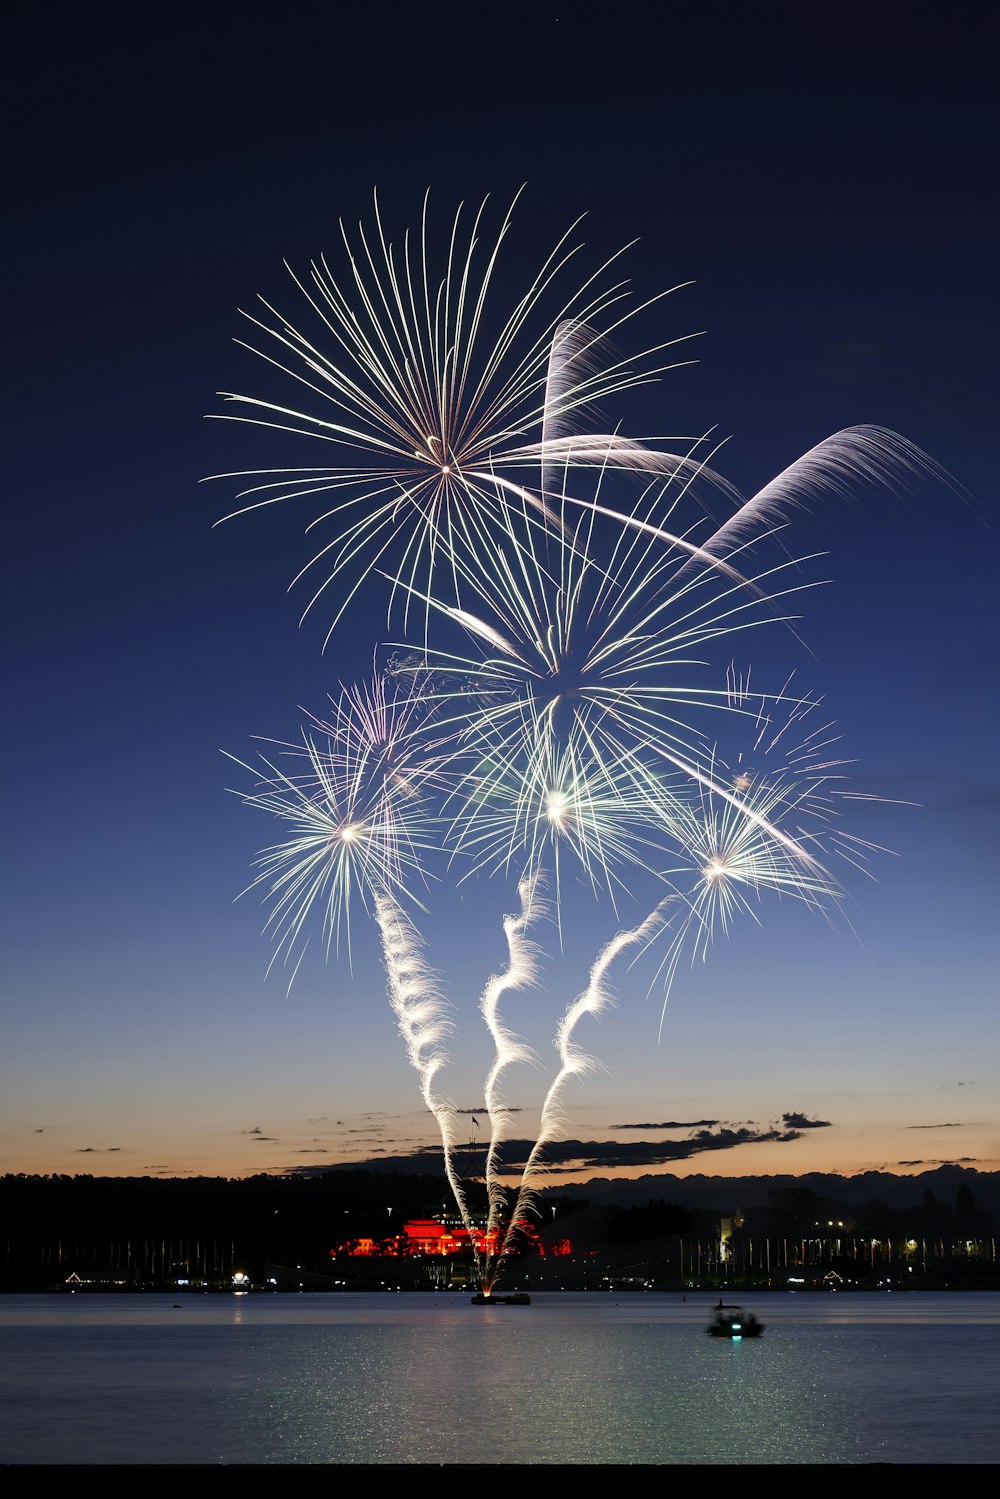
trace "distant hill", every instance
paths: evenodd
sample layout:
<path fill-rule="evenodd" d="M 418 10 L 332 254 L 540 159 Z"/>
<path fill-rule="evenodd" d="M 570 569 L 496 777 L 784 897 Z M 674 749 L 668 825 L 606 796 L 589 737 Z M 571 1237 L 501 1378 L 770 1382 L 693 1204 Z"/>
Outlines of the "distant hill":
<path fill-rule="evenodd" d="M 972 1192 L 978 1209 L 1000 1214 L 1000 1172 L 982 1172 L 959 1165 L 947 1165 L 914 1175 L 900 1175 L 874 1171 L 851 1176 L 828 1173 L 741 1177 L 652 1173 L 633 1179 L 594 1177 L 585 1183 L 570 1185 L 553 1182 L 552 1190 L 566 1198 L 582 1198 L 623 1207 L 642 1204 L 651 1199 L 664 1199 L 689 1208 L 710 1209 L 724 1212 L 766 1205 L 773 1190 L 806 1189 L 818 1197 L 855 1203 L 876 1199 L 891 1208 L 905 1208 L 919 1203 L 928 1190 L 940 1201 L 953 1205 L 959 1186 L 964 1183 Z"/>

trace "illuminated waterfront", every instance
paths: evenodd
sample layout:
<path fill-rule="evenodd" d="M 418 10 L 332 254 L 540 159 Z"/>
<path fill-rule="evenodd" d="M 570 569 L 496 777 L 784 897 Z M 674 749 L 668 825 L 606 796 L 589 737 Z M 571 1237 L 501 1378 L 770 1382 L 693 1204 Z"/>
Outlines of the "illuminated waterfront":
<path fill-rule="evenodd" d="M 4 1351 L 0 1458 L 18 1463 L 566 1463 L 655 1464 L 996 1462 L 1000 1454 L 993 1399 L 1000 1375 L 1000 1294 L 763 1295 L 747 1300 L 767 1326 L 756 1343 L 718 1343 L 705 1337 L 711 1294 L 614 1294 L 542 1293 L 529 1308 L 473 1308 L 466 1294 L 243 1296 L 9 1296 L 0 1301 L 0 1343 Z"/>

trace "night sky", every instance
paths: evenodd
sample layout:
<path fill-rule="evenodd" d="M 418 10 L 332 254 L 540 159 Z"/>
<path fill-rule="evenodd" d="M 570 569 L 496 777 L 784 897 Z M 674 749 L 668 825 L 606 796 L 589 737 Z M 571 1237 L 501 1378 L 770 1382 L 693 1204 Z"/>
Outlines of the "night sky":
<path fill-rule="evenodd" d="M 501 304 L 518 297 L 549 249 L 576 218 L 585 270 L 634 239 L 623 265 L 639 302 L 682 282 L 620 334 L 629 351 L 693 333 L 688 364 L 608 409 L 632 436 L 717 431 L 729 439 L 715 466 L 750 493 L 820 439 L 852 423 L 878 423 L 918 443 L 954 480 L 824 499 L 795 516 L 785 542 L 817 587 L 800 596 L 799 640 L 777 626 L 729 649 L 762 682 L 788 673 L 824 697 L 857 789 L 887 800 L 856 805 L 850 829 L 883 848 L 868 877 L 840 867 L 849 898 L 834 925 L 792 902 L 768 903 L 676 982 L 659 1044 L 659 997 L 645 997 L 658 957 L 617 970 L 618 1007 L 580 1040 L 608 1069 L 568 1093 L 566 1171 L 665 1169 L 733 1172 L 916 1170 L 949 1160 L 1000 1170 L 1000 1056 L 996 994 L 997 776 L 997 10 L 987 5 L 705 7 L 696 23 L 658 5 L 427 7 L 381 28 L 369 8 L 295 5 L 199 11 L 38 8 L 17 21 L 7 59 L 6 489 L 4 1036 L 2 1170 L 241 1174 L 410 1155 L 433 1139 L 385 999 L 385 979 L 370 928 L 357 922 L 352 971 L 312 950 L 287 997 L 254 894 L 234 903 L 273 827 L 226 791 L 247 786 L 220 751 L 252 756 L 254 734 L 289 740 L 332 690 L 366 672 L 385 629 L 385 589 L 375 580 L 324 654 L 321 610 L 298 626 L 306 595 L 285 589 L 316 547 L 303 531 L 318 509 L 299 501 L 213 529 L 236 488 L 206 475 L 310 455 L 219 421 L 224 390 L 288 399 L 287 382 L 233 342 L 258 293 L 294 316 L 300 300 L 284 268 L 339 249 L 338 221 L 369 220 L 374 187 L 394 235 L 416 222 L 427 187 L 441 219 L 491 193 L 498 217 L 524 183 L 496 283 Z M 505 958 L 499 917 L 514 904 L 513 879 L 437 886 L 424 935 L 456 1009 L 450 1092 L 459 1108 L 479 1109 L 489 1048 L 474 1006 L 483 981 Z M 552 1064 L 551 1034 L 616 917 L 583 892 L 568 899 L 563 954 L 550 927 L 543 984 L 506 1009 L 545 1061 L 512 1076 L 506 1092 L 529 1136 Z M 652 884 L 636 890 L 633 921 L 657 900 Z"/>

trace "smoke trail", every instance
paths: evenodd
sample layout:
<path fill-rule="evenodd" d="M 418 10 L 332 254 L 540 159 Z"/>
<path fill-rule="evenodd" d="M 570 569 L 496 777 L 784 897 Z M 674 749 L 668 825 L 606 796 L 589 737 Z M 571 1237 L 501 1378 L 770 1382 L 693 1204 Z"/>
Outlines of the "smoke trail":
<path fill-rule="evenodd" d="M 563 1127 L 563 1116 L 559 1099 L 564 1084 L 572 1076 L 584 1076 L 600 1064 L 573 1044 L 573 1033 L 578 1022 L 585 1014 L 600 1014 L 612 1000 L 604 984 L 605 977 L 613 960 L 628 947 L 651 938 L 663 920 L 663 910 L 674 897 L 669 895 L 636 927 L 619 933 L 602 948 L 590 971 L 588 987 L 567 1009 L 557 1027 L 555 1042 L 560 1058 L 560 1068 L 547 1093 L 542 1110 L 538 1136 L 526 1162 L 501 1253 L 504 1257 L 509 1251 L 516 1228 L 533 1204 L 545 1172 L 542 1154 L 544 1147 L 557 1139 Z"/>
<path fill-rule="evenodd" d="M 471 1220 L 464 1192 L 454 1168 L 453 1155 L 458 1142 L 457 1119 L 452 1105 L 434 1091 L 434 1077 L 449 1059 L 441 1044 L 448 1028 L 444 1002 L 437 991 L 434 977 L 423 955 L 421 938 L 396 900 L 388 893 L 380 893 L 375 900 L 375 914 L 382 938 L 390 1001 L 406 1046 L 408 1060 L 419 1076 L 422 1095 L 426 1105 L 437 1121 L 441 1135 L 445 1172 L 463 1223 L 469 1234 L 478 1270 L 479 1258 L 473 1235 Z"/>
<path fill-rule="evenodd" d="M 491 1246 L 506 1205 L 506 1192 L 497 1178 L 499 1148 L 508 1133 L 510 1115 L 503 1109 L 499 1089 L 499 1080 L 504 1070 L 512 1063 L 535 1060 L 535 1053 L 505 1026 L 499 1012 L 500 998 L 508 991 L 523 988 L 534 982 L 537 975 L 537 954 L 535 946 L 524 934 L 545 910 L 538 893 L 541 877 L 537 871 L 524 877 L 517 886 L 521 906 L 519 914 L 505 916 L 503 923 L 509 954 L 506 970 L 488 979 L 480 1001 L 480 1011 L 495 1043 L 495 1058 L 486 1078 L 485 1102 L 490 1122 L 490 1140 L 485 1169 L 488 1200 L 487 1246 Z"/>

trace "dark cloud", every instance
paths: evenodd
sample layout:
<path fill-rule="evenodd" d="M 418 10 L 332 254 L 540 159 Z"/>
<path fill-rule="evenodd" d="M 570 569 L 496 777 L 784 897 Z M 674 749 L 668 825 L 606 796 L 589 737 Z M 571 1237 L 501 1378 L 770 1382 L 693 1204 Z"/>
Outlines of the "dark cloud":
<path fill-rule="evenodd" d="M 89 1147 L 76 1148 L 75 1153 L 116 1153 L 120 1151 L 122 1147 L 103 1147 L 101 1148 Z"/>
<path fill-rule="evenodd" d="M 44 1132 L 44 1128 L 36 1128 L 33 1132 L 37 1134 L 40 1134 Z"/>
<path fill-rule="evenodd" d="M 242 1135 L 257 1136 L 261 1136 L 262 1134 L 260 1127 L 253 1127 L 252 1129 L 246 1130 L 241 1130 L 238 1132 Z"/>
<path fill-rule="evenodd" d="M 269 1137 L 255 1132 L 253 1143 L 280 1143 L 278 1137 Z"/>
<path fill-rule="evenodd" d="M 317 1149 L 299 1148 L 293 1153 L 302 1154 L 317 1155 L 321 1154 L 326 1155 L 330 1153 L 326 1148 Z"/>
<path fill-rule="evenodd" d="M 485 1105 L 475 1108 L 464 1108 L 453 1111 L 459 1115 L 473 1115 L 488 1114 L 488 1110 Z M 510 1114 L 523 1111 L 520 1106 L 500 1106 L 493 1111 L 496 1113 L 503 1113 Z"/>
<path fill-rule="evenodd" d="M 831 1122 L 817 1119 L 811 1119 L 802 1113 L 794 1112 L 787 1112 L 782 1115 L 782 1121 L 786 1128 L 798 1130 L 817 1128 L 831 1127 Z"/>
<path fill-rule="evenodd" d="M 719 1124 L 720 1120 L 706 1119 L 695 1121 L 678 1121 L 674 1120 L 660 1122 L 620 1123 L 609 1126 L 613 1129 L 620 1130 L 645 1129 L 650 1130 L 712 1128 Z"/>
<path fill-rule="evenodd" d="M 962 1157 L 955 1159 L 929 1159 L 907 1160 L 898 1161 L 896 1165 L 905 1167 L 922 1166 L 928 1167 L 964 1164 L 974 1164 L 980 1159 L 973 1157 Z"/>
<path fill-rule="evenodd" d="M 964 1127 L 960 1122 L 943 1122 L 934 1124 L 920 1124 L 912 1126 L 906 1126 L 906 1130 L 925 1130 L 949 1128 Z"/>
<path fill-rule="evenodd" d="M 762 1128 L 750 1123 L 698 1129 L 685 1140 L 633 1141 L 598 1141 L 564 1140 L 545 1146 L 544 1157 L 547 1169 L 554 1174 L 591 1169 L 615 1169 L 664 1165 L 703 1153 L 722 1151 L 753 1143 L 788 1143 L 802 1138 L 800 1130 L 771 1125 Z M 421 1145 L 406 1153 L 389 1156 L 379 1162 L 380 1168 L 435 1173 L 441 1171 L 441 1149 Z M 504 1143 L 502 1170 L 511 1173 L 522 1169 L 535 1141 L 514 1139 Z M 466 1173 L 481 1171 L 486 1146 L 479 1146 L 460 1152 L 459 1170 Z M 347 1164 L 356 1169 L 364 1166 L 364 1161 L 353 1161 Z M 385 1154 L 380 1148 L 374 1154 Z"/>
<path fill-rule="evenodd" d="M 773 1127 L 762 1129 L 747 1124 L 739 1126 L 726 1126 L 698 1129 L 687 1140 L 654 1142 L 563 1142 L 553 1149 L 560 1154 L 554 1157 L 546 1150 L 547 1159 L 574 1159 L 573 1155 L 562 1155 L 563 1150 L 575 1143 L 580 1146 L 579 1162 L 584 1168 L 601 1168 L 665 1164 L 671 1161 L 686 1159 L 699 1153 L 731 1149 L 743 1144 L 769 1142 L 788 1142 L 800 1138 L 800 1132 L 794 1129 L 783 1130 Z"/>

